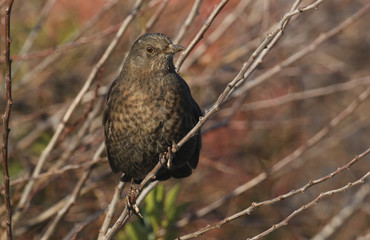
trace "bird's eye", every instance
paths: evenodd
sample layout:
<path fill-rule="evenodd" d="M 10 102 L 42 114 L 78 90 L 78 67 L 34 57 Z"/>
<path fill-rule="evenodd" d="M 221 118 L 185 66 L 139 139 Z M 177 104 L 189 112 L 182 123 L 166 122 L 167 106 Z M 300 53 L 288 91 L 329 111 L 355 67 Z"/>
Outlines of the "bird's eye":
<path fill-rule="evenodd" d="M 146 46 L 146 51 L 150 54 L 152 54 L 154 51 L 153 47 L 148 46 L 147 48 Z"/>

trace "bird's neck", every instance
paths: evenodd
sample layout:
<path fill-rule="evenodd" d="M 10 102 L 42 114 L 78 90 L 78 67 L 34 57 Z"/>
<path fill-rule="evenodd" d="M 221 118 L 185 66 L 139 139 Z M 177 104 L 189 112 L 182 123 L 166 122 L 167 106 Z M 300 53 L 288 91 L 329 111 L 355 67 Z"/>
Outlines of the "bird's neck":
<path fill-rule="evenodd" d="M 156 64 L 145 66 L 140 65 L 133 62 L 129 62 L 124 65 L 120 75 L 125 75 L 125 79 L 130 82 L 134 84 L 146 85 L 147 84 L 152 84 L 153 79 L 159 80 L 160 79 L 165 79 L 165 75 L 176 73 L 175 67 L 172 62 L 161 62 Z M 159 81 L 155 84 L 161 84 Z"/>

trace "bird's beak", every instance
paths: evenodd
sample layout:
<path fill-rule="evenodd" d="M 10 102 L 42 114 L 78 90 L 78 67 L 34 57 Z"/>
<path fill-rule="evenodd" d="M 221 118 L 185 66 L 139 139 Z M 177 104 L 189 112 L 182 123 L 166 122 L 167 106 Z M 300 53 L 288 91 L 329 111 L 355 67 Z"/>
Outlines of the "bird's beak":
<path fill-rule="evenodd" d="M 179 45 L 170 44 L 166 50 L 164 51 L 163 52 L 167 54 L 174 54 L 183 50 L 184 50 L 184 47 L 183 47 Z"/>

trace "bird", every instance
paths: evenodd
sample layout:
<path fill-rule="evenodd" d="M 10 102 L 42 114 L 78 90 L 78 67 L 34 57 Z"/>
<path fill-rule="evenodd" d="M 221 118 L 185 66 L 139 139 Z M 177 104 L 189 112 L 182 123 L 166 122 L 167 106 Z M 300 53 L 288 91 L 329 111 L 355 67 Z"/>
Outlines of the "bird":
<path fill-rule="evenodd" d="M 173 61 L 173 55 L 185 49 L 181 46 L 173 44 L 169 37 L 161 33 L 146 33 L 136 40 L 129 51 L 119 75 L 112 83 L 108 92 L 106 105 L 103 115 L 103 123 L 107 155 L 111 170 L 115 173 L 122 172 L 121 181 L 139 183 L 156 165 L 171 146 L 175 146 L 197 123 L 202 115 L 202 111 L 192 96 L 188 85 L 176 71 Z M 171 165 L 163 165 L 153 179 L 162 181 L 171 178 L 182 178 L 190 176 L 198 164 L 202 143 L 200 131 L 176 151 L 171 158 Z"/>

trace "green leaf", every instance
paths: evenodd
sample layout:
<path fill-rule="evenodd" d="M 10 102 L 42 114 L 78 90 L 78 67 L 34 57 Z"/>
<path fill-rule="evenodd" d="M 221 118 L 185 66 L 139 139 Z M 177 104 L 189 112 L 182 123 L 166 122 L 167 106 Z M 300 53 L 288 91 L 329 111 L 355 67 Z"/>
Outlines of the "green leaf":
<path fill-rule="evenodd" d="M 158 204 L 162 204 L 165 193 L 164 190 L 164 185 L 162 184 L 159 185 L 155 188 L 157 188 L 156 197 L 156 201 Z"/>
<path fill-rule="evenodd" d="M 158 231 L 160 228 L 161 205 L 161 204 L 158 200 L 158 196 L 164 195 L 163 194 L 163 186 L 159 185 L 150 192 L 145 199 L 146 206 L 145 209 L 146 213 L 151 224 L 154 232 Z"/>
<path fill-rule="evenodd" d="M 121 239 L 125 240 L 127 239 L 130 240 L 135 240 L 148 239 L 148 234 L 149 234 L 144 227 L 140 222 L 135 222 L 126 225 L 124 233 L 125 233 L 123 238 Z"/>
<path fill-rule="evenodd" d="M 157 189 L 155 188 L 146 196 L 145 201 L 145 211 L 150 212 L 155 208 L 155 197 Z"/>
<path fill-rule="evenodd" d="M 168 220 L 173 218 L 175 216 L 176 212 L 176 202 L 180 189 L 181 185 L 177 184 L 169 190 L 166 196 L 164 204 L 164 210 L 166 214 Z"/>

